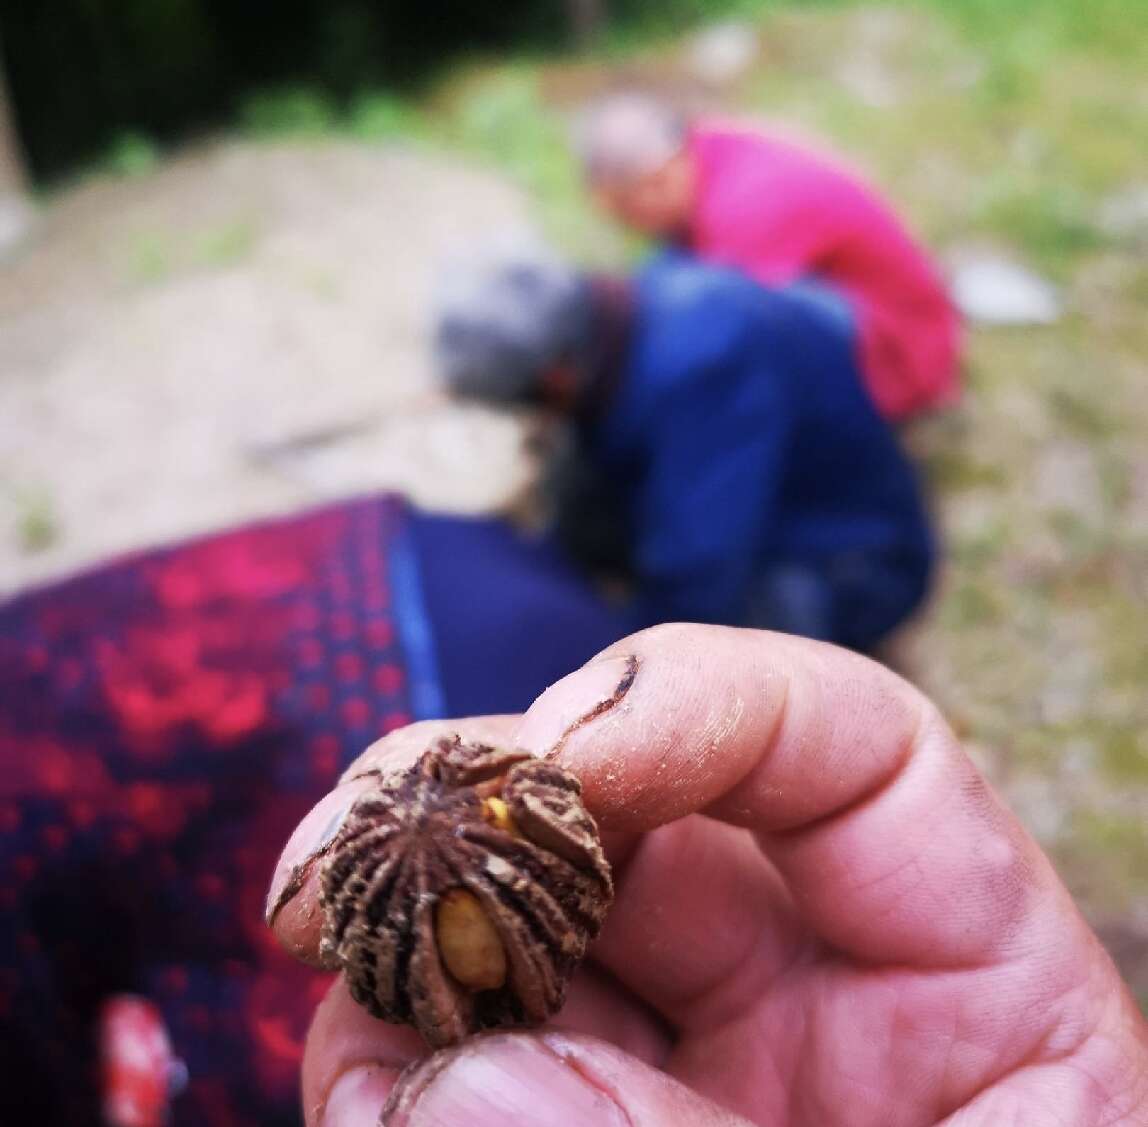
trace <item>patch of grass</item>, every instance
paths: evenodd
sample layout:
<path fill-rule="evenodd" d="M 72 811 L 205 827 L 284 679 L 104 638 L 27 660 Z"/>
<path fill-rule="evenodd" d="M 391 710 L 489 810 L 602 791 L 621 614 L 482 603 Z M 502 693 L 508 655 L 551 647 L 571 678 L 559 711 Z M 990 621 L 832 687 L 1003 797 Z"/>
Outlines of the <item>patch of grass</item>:
<path fill-rule="evenodd" d="M 1086 5 L 1073 0 L 1009 0 L 1008 4 L 994 0 L 929 0 L 935 6 L 960 23 L 971 38 L 998 45 L 999 50 L 1027 57 L 1036 65 L 1049 56 L 1073 50 L 1082 50 L 1130 61 L 1142 59 L 1145 54 L 1144 12 L 1141 0 L 1091 0 Z"/>
<path fill-rule="evenodd" d="M 1112 77 L 1093 67 L 1085 69 L 1067 67 L 1066 74 L 1075 95 L 1070 102 L 1049 107 L 1050 129 L 1060 158 L 1058 172 L 1071 178 L 1080 191 L 1088 193 L 1089 201 L 1102 193 L 1116 189 L 1143 176 L 1143 154 L 1148 145 L 1148 116 L 1143 107 L 1123 102 L 1124 89 L 1107 89 Z"/>
<path fill-rule="evenodd" d="M 351 100 L 345 115 L 343 127 L 351 136 L 364 141 L 391 140 L 398 137 L 412 137 L 424 135 L 427 127 L 423 117 L 410 102 L 386 91 L 368 90 L 357 95 Z"/>
<path fill-rule="evenodd" d="M 156 168 L 160 160 L 160 150 L 156 143 L 144 134 L 134 131 L 124 131 L 115 136 L 109 146 L 104 158 L 104 166 L 115 175 L 126 177 L 135 177 L 145 175 Z"/>
<path fill-rule="evenodd" d="M 1057 507 L 1050 510 L 1047 516 L 1048 525 L 1068 555 L 1071 562 L 1076 567 L 1093 560 L 1110 547 L 1110 532 L 1101 521 L 1084 518 L 1080 513 L 1068 508 Z"/>
<path fill-rule="evenodd" d="M 1054 386 L 1048 394 L 1048 402 L 1054 418 L 1065 430 L 1085 439 L 1100 440 L 1112 436 L 1119 427 L 1106 405 L 1089 392 L 1088 387 Z"/>
<path fill-rule="evenodd" d="M 172 236 L 166 232 L 146 231 L 138 234 L 134 237 L 128 250 L 127 272 L 131 281 L 146 285 L 156 284 L 166 279 L 173 272 L 176 250 Z"/>
<path fill-rule="evenodd" d="M 248 218 L 237 218 L 198 233 L 192 238 L 191 259 L 195 265 L 220 268 L 235 264 L 248 257 L 256 243 L 258 232 L 256 224 Z"/>
<path fill-rule="evenodd" d="M 238 129 L 257 139 L 280 138 L 349 137 L 366 143 L 408 138 L 469 154 L 499 167 L 524 188 L 536 203 L 542 222 L 557 242 L 595 256 L 593 248 L 607 242 L 612 250 L 622 241 L 608 234 L 591 212 L 568 141 L 567 123 L 541 98 L 536 65 L 519 62 L 489 70 L 431 110 L 383 89 L 366 89 L 350 99 L 345 109 L 322 93 L 307 87 L 290 87 L 260 91 L 244 101 L 238 115 Z"/>
<path fill-rule="evenodd" d="M 1000 594 L 992 589 L 988 581 L 982 582 L 968 580 L 957 585 L 944 600 L 939 609 L 940 619 L 948 629 L 966 629 L 971 627 L 986 626 L 999 620 L 1003 612 Z"/>
<path fill-rule="evenodd" d="M 999 521 L 973 535 L 963 537 L 951 536 L 948 542 L 949 553 L 956 562 L 969 573 L 980 572 L 1000 559 L 1008 548 L 1010 536 L 1008 526 Z M 967 613 L 972 609 L 972 617 L 977 617 L 976 609 L 969 600 L 973 597 L 967 595 L 960 596 L 966 600 L 965 607 L 957 613 Z M 987 608 L 984 617 L 989 617 L 994 608 Z"/>
<path fill-rule="evenodd" d="M 1005 485 L 1008 475 L 1003 467 L 975 459 L 960 449 L 937 449 L 927 456 L 926 469 L 930 483 L 936 488 L 951 491 L 982 487 L 999 487 Z"/>
<path fill-rule="evenodd" d="M 1105 775 L 1117 783 L 1129 782 L 1148 783 L 1148 748 L 1141 734 L 1133 731 L 1120 731 L 1112 734 L 1100 744 Z"/>
<path fill-rule="evenodd" d="M 530 194 L 549 233 L 554 240 L 586 258 L 616 257 L 623 243 L 593 215 L 569 141 L 569 124 L 541 96 L 536 68 L 524 66 L 507 69 L 490 78 L 471 83 L 438 122 L 437 139 L 499 166 Z"/>
<path fill-rule="evenodd" d="M 1105 245 L 1106 237 L 1094 221 L 1094 204 L 1083 195 L 1060 184 L 1043 182 L 1033 185 L 1009 182 L 984 199 L 975 217 L 980 228 L 1021 247 L 1025 253 L 1045 269 L 1057 270 L 1070 265 L 1085 253 L 1094 251 Z"/>
<path fill-rule="evenodd" d="M 554 111 L 542 102 L 535 73 L 527 68 L 505 74 L 472 88 L 447 125 L 445 136 L 506 168 L 524 187 L 545 199 L 561 199 L 577 187 L 577 172 L 562 123 Z"/>
<path fill-rule="evenodd" d="M 1110 511 L 1114 514 L 1118 514 L 1128 497 L 1130 489 L 1130 476 L 1128 464 L 1118 454 L 1110 450 L 1102 450 L 1098 463 L 1098 471 L 1102 495 Z M 1119 532 L 1118 528 L 1113 531 Z"/>
<path fill-rule="evenodd" d="M 617 7 L 616 15 L 607 29 L 602 49 L 612 54 L 624 55 L 662 40 L 669 39 L 699 25 L 730 20 L 758 21 L 770 14 L 798 7 L 803 11 L 846 8 L 852 0 L 775 0 L 624 0 Z"/>
<path fill-rule="evenodd" d="M 310 87 L 297 85 L 265 89 L 253 93 L 244 99 L 239 108 L 238 121 L 241 130 L 255 139 L 277 139 L 287 137 L 319 137 L 334 131 L 339 126 L 340 116 L 335 100 L 322 91 Z"/>
<path fill-rule="evenodd" d="M 17 520 L 17 537 L 22 550 L 26 553 L 31 554 L 46 550 L 58 542 L 61 531 L 52 498 L 46 490 L 31 490 L 23 493 L 17 498 L 18 511 Z"/>
<path fill-rule="evenodd" d="M 1127 289 L 1127 294 L 1135 304 L 1148 306 L 1148 265 L 1135 271 L 1129 282 Z"/>
<path fill-rule="evenodd" d="M 1148 698 L 1142 688 L 1148 680 L 1148 649 L 1143 642 L 1148 630 L 1148 605 L 1142 596 L 1142 589 L 1137 585 L 1127 592 L 1109 588 L 1104 605 L 1098 609 L 1097 620 L 1104 650 L 1106 675 L 1112 685 L 1121 687 L 1128 692 L 1128 702 L 1136 715 L 1132 722 L 1123 726 L 1128 730 L 1148 731 Z M 1133 548 L 1130 553 L 1139 577 L 1144 575 L 1143 565 L 1148 563 L 1148 555 L 1138 554 Z M 1148 551 L 1148 543 L 1140 551 Z"/>
<path fill-rule="evenodd" d="M 1108 902 L 1121 896 L 1133 903 L 1142 884 L 1143 873 L 1148 870 L 1148 827 L 1143 819 L 1129 813 L 1083 810 L 1072 820 L 1073 857 L 1078 863 L 1084 856 L 1089 858 L 1089 882 Z"/>
<path fill-rule="evenodd" d="M 738 17 L 760 24 L 771 55 L 747 89 L 747 106 L 780 114 L 825 134 L 860 156 L 907 206 L 916 225 L 936 241 L 988 234 L 1017 247 L 1040 268 L 1061 279 L 1085 256 L 1106 245 L 1106 237 L 1096 221 L 1098 197 L 1137 167 L 1148 139 L 1144 116 L 1131 103 L 1116 115 L 1112 73 L 1087 61 L 1111 51 L 1114 37 L 1148 44 L 1148 35 L 1132 34 L 1137 0 L 1103 0 L 1086 18 L 1073 10 L 1074 0 L 953 0 L 891 0 L 913 24 L 884 60 L 906 84 L 904 102 L 892 110 L 864 105 L 839 79 L 837 71 L 851 46 L 844 9 L 862 8 L 855 0 L 672 0 L 668 5 L 638 0 L 617 8 L 597 59 L 624 62 L 690 25 Z M 384 89 L 366 87 L 343 108 L 330 95 L 301 84 L 253 93 L 240 106 L 239 124 L 244 133 L 261 138 L 343 135 L 368 142 L 412 137 L 470 152 L 506 171 L 530 193 L 557 242 L 597 257 L 618 256 L 627 244 L 601 225 L 587 206 L 568 144 L 566 122 L 540 95 L 539 64 L 521 60 L 478 68 L 454 104 L 433 110 Z M 951 203 L 917 186 L 951 165 Z"/>
<path fill-rule="evenodd" d="M 257 242 L 259 231 L 257 223 L 247 216 L 239 216 L 212 226 L 190 231 L 153 230 L 141 231 L 133 237 L 127 254 L 126 271 L 129 282 L 140 285 L 160 284 L 177 273 L 196 268 L 222 269 L 243 261 L 251 254 Z"/>
<path fill-rule="evenodd" d="M 424 116 L 414 103 L 386 90 L 368 87 L 356 93 L 344 106 L 320 89 L 302 85 L 263 89 L 250 94 L 241 104 L 238 113 L 238 128 L 255 139 L 306 138 L 347 135 L 363 141 L 376 141 L 424 134 L 427 128 Z"/>

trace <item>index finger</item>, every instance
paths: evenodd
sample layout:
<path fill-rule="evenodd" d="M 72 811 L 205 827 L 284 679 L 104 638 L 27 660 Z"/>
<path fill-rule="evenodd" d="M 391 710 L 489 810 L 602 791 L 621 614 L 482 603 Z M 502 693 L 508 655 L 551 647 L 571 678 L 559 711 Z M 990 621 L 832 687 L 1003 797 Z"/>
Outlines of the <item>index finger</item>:
<path fill-rule="evenodd" d="M 538 754 L 554 754 L 583 780 L 587 802 L 605 828 L 642 832 L 698 811 L 753 830 L 783 877 L 803 918 L 822 939 L 864 961 L 933 967 L 970 966 L 989 961 L 1015 938 L 1036 907 L 1054 901 L 1062 914 L 1068 898 L 1041 852 L 985 783 L 933 706 L 909 684 L 872 661 L 832 647 L 766 632 L 685 625 L 655 628 L 627 639 L 544 693 L 525 716 L 515 741 Z"/>

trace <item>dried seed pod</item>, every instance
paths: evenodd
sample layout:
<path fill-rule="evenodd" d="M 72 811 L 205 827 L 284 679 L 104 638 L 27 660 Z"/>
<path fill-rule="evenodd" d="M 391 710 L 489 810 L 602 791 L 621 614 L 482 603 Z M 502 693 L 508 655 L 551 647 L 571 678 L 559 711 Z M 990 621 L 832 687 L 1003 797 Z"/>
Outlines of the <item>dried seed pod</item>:
<path fill-rule="evenodd" d="M 321 881 L 323 911 L 322 953 L 325 963 L 343 968 L 351 995 L 378 1018 L 414 1025 L 433 1047 L 451 1044 L 478 1030 L 504 1024 L 541 1022 L 561 1007 L 569 977 L 598 932 L 612 898 L 612 880 L 594 822 L 581 802 L 579 781 L 558 766 L 522 752 L 464 744 L 457 737 L 432 746 L 409 770 L 379 777 L 378 785 L 356 801 L 324 865 Z"/>

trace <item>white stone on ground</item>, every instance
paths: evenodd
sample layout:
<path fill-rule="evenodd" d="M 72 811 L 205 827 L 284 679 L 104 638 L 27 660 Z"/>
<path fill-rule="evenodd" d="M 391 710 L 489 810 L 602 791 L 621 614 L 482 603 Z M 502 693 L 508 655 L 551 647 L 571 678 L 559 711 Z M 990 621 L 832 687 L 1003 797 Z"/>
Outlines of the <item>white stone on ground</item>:
<path fill-rule="evenodd" d="M 974 322 L 989 326 L 1049 325 L 1055 323 L 1062 315 L 1062 301 L 1057 288 L 1031 270 L 1004 257 L 977 255 L 962 260 L 952 270 L 950 282 L 954 299 L 964 315 Z"/>

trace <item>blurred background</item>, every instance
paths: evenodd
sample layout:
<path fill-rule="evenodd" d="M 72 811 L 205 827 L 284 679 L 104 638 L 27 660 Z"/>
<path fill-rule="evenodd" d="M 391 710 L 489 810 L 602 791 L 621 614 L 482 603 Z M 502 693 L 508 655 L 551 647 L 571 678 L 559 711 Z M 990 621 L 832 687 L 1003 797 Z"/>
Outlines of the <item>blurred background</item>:
<path fill-rule="evenodd" d="M 900 644 L 896 663 L 940 702 L 977 758 L 1055 859 L 1144 1001 L 1148 1002 L 1148 277 L 1148 8 L 1138 0 L 904 0 L 888 3 L 685 0 L 509 0 L 501 5 L 362 0 L 4 0 L 0 7 L 0 593 L 7 594 L 129 549 L 386 486 L 436 510 L 508 511 L 528 496 L 535 468 L 522 424 L 446 403 L 433 393 L 425 342 L 428 285 L 441 256 L 494 227 L 536 221 L 579 259 L 622 264 L 636 249 L 591 214 L 566 143 L 569 120 L 581 104 L 624 78 L 705 105 L 765 116 L 830 143 L 873 177 L 940 257 L 972 326 L 967 394 L 959 411 L 914 427 L 908 438 L 930 477 L 946 539 L 945 573 L 928 615 Z"/>

